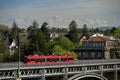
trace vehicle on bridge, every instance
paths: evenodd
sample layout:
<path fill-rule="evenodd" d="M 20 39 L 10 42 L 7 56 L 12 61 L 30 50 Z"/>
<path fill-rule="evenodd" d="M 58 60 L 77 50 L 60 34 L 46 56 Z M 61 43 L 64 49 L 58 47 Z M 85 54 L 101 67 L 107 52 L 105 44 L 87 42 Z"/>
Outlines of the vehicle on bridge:
<path fill-rule="evenodd" d="M 68 55 L 62 56 L 53 55 L 43 56 L 35 55 L 33 56 L 25 56 L 24 61 L 24 63 L 29 65 L 40 64 L 45 64 L 43 63 L 48 64 L 64 63 L 69 62 L 69 63 L 73 63 L 74 61 L 74 56 L 69 56 L 71 55 L 66 56 Z"/>

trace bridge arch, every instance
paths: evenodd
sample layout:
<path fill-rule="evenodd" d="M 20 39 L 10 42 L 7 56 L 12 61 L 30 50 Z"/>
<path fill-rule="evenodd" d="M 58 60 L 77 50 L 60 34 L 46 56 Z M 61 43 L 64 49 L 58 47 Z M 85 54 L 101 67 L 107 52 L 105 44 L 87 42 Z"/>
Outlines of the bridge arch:
<path fill-rule="evenodd" d="M 89 77 L 96 78 L 102 80 L 109 80 L 103 76 L 99 74 L 93 73 L 87 73 L 85 74 L 77 74 L 67 79 L 68 80 L 78 80 Z"/>

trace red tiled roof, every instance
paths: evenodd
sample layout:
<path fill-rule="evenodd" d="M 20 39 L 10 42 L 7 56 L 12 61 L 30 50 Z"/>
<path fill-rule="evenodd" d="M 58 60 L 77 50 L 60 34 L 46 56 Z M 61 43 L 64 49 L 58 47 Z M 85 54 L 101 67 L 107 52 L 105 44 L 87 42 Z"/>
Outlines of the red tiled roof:
<path fill-rule="evenodd" d="M 108 41 L 112 41 L 110 39 L 105 37 L 99 36 L 95 37 L 92 37 L 87 40 L 84 41 L 96 41 L 94 42 L 98 41 L 102 41 L 104 42 Z"/>

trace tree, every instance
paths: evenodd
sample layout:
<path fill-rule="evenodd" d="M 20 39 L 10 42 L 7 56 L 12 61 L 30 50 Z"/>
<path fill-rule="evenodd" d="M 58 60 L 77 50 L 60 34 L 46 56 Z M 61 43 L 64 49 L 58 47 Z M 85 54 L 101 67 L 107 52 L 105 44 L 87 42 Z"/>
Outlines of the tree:
<path fill-rule="evenodd" d="M 43 33 L 46 41 L 49 41 L 50 39 L 49 34 L 49 30 L 47 26 L 49 24 L 46 22 L 44 22 L 41 27 L 41 30 Z"/>
<path fill-rule="evenodd" d="M 79 38 L 78 40 L 78 34 L 77 25 L 75 21 L 74 20 L 70 22 L 72 23 L 69 24 L 69 29 L 68 36 L 71 41 L 75 43 L 78 43 Z"/>
<path fill-rule="evenodd" d="M 37 21 L 34 19 L 31 26 L 28 28 L 31 30 L 33 30 L 37 29 L 39 25 Z"/>
<path fill-rule="evenodd" d="M 33 49 L 32 52 L 36 54 L 37 53 L 39 53 L 39 51 L 43 52 L 45 42 L 45 38 L 42 31 L 39 29 L 35 30 L 31 30 L 33 31 L 31 32 L 29 37 L 30 43 L 30 48 L 31 46 L 30 50 L 32 48 Z"/>
<path fill-rule="evenodd" d="M 117 28 L 113 27 L 110 32 L 112 36 L 113 34 L 114 36 L 114 33 L 116 29 Z"/>
<path fill-rule="evenodd" d="M 44 22 L 41 27 L 41 28 L 36 27 L 39 25 L 36 21 L 35 19 L 34 22 L 31 24 L 33 25 L 28 28 L 30 30 L 29 37 L 28 36 L 30 43 L 30 48 L 29 49 L 33 51 L 31 51 L 34 55 L 34 53 L 37 54 L 35 53 L 39 54 L 44 52 L 44 48 L 46 43 L 47 42 L 49 41 L 49 29 L 47 27 L 48 23 Z"/>
<path fill-rule="evenodd" d="M 62 38 L 58 41 L 58 45 L 60 45 L 62 49 L 72 51 L 74 48 L 74 46 L 72 42 L 67 38 L 64 37 Z"/>
<path fill-rule="evenodd" d="M 8 39 L 7 38 L 9 35 L 9 30 L 8 26 L 1 24 L 0 25 L 0 36 L 1 34 L 0 39 L 6 40 L 4 39 Z"/>
<path fill-rule="evenodd" d="M 8 51 L 8 47 L 7 43 L 3 40 L 0 39 L 0 62 L 4 62 L 7 61 L 8 54 L 9 52 Z"/>
<path fill-rule="evenodd" d="M 88 35 L 88 29 L 86 24 L 84 24 L 83 27 L 82 32 L 84 35 Z"/>
<path fill-rule="evenodd" d="M 57 45 L 55 46 L 54 47 L 52 50 L 53 55 L 63 55 L 64 50 L 59 46 Z"/>
<path fill-rule="evenodd" d="M 44 22 L 41 27 L 41 30 L 44 32 L 48 32 L 48 28 L 47 27 L 48 23 L 46 22 Z"/>
<path fill-rule="evenodd" d="M 119 58 L 120 60 L 120 28 L 117 28 L 114 32 L 114 36 L 116 39 L 114 42 L 114 46 L 113 44 L 114 47 L 112 51 L 113 53 L 114 58 Z"/>
<path fill-rule="evenodd" d="M 16 40 L 17 38 L 17 36 L 19 36 L 20 29 L 14 20 L 12 27 L 10 35 L 12 36 L 10 36 L 11 38 Z"/>
<path fill-rule="evenodd" d="M 110 36 L 111 34 L 111 33 L 110 29 L 106 29 L 106 31 L 104 33 L 105 35 Z"/>
<path fill-rule="evenodd" d="M 48 55 L 52 55 L 53 51 L 52 50 L 58 43 L 58 41 L 48 41 L 50 42 L 46 42 L 44 48 L 44 53 Z"/>
<path fill-rule="evenodd" d="M 75 61 L 77 59 L 77 55 L 73 52 L 74 46 L 72 42 L 67 38 L 63 37 L 64 38 L 59 39 L 61 40 L 49 42 L 45 44 L 45 47 L 46 45 L 45 50 L 48 51 L 47 53 L 55 55 L 73 55 L 75 57 Z"/>
<path fill-rule="evenodd" d="M 120 28 L 117 28 L 114 32 L 114 37 L 118 39 L 120 39 Z"/>

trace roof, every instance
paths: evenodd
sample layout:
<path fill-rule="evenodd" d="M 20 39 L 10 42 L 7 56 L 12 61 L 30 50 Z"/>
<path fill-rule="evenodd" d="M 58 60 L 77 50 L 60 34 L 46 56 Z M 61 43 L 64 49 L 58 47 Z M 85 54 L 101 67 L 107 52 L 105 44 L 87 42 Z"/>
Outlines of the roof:
<path fill-rule="evenodd" d="M 112 40 L 106 37 L 100 36 L 95 36 L 97 37 L 92 37 L 87 40 L 84 41 L 92 41 L 96 42 L 99 41 L 97 42 L 101 41 L 103 42 L 110 41 Z"/>

